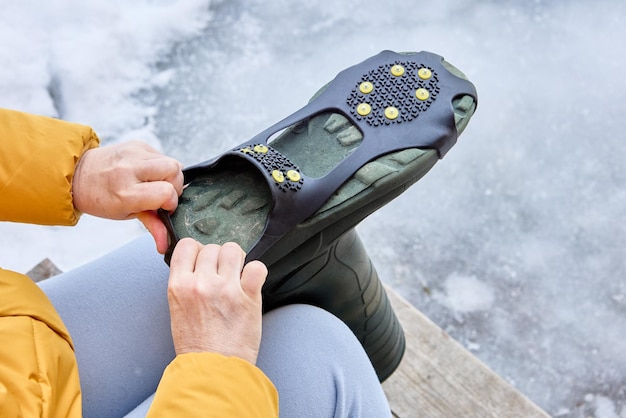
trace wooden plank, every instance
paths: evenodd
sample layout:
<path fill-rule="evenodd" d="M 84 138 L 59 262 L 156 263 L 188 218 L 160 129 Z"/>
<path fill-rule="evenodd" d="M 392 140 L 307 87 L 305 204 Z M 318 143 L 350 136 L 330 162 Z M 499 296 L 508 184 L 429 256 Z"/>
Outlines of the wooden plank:
<path fill-rule="evenodd" d="M 54 276 L 59 274 L 62 272 L 50 259 L 46 258 L 26 273 L 26 276 L 30 277 L 33 281 L 38 282 Z"/>
<path fill-rule="evenodd" d="M 393 375 L 382 384 L 395 417 L 413 417 L 444 418 L 458 417 L 501 418 L 549 418 L 548 414 L 542 410 L 454 340 L 440 328 L 391 289 L 386 287 L 395 311 L 404 328 L 407 344 L 405 355 L 399 367 Z"/>

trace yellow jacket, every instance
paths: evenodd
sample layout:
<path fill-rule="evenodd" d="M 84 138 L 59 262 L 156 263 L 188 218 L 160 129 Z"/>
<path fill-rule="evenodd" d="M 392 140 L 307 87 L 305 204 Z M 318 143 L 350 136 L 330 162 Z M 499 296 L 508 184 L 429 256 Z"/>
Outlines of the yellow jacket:
<path fill-rule="evenodd" d="M 38 286 L 22 274 L 0 269 L 0 417 L 78 417 L 82 416 L 79 377 L 71 338 L 56 310 Z M 71 185 L 75 166 L 84 151 L 99 145 L 98 138 L 91 128 L 54 119 L 0 109 L 0 220 L 51 225 L 75 225 L 80 215 L 72 205 Z M 278 415 L 277 391 L 267 377 L 257 368 L 244 360 L 212 353 L 193 353 L 177 356 L 166 369 L 159 384 L 150 416 L 174 416 L 265 417 Z"/>

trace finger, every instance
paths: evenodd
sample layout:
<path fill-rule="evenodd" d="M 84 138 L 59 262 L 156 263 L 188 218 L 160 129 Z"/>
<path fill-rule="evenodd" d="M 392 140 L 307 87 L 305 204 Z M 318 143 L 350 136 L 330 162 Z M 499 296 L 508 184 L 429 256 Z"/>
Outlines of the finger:
<path fill-rule="evenodd" d="M 180 190 L 171 187 L 171 183 L 158 182 L 164 186 L 157 186 L 164 188 L 163 195 L 162 194 L 163 200 L 160 207 L 161 208 L 169 212 L 175 211 L 178 205 L 179 197 L 182 193 L 182 185 Z"/>
<path fill-rule="evenodd" d="M 180 162 L 168 158 L 169 160 L 174 161 L 175 164 L 167 176 L 160 180 L 170 183 L 176 191 L 178 196 L 182 195 L 184 183 L 184 175 L 182 171 L 183 166 Z"/>
<path fill-rule="evenodd" d="M 203 246 L 198 256 L 196 267 L 196 271 L 200 273 L 203 277 L 212 277 L 217 274 L 218 266 L 218 261 L 220 250 L 220 246 L 216 244 L 208 244 Z"/>
<path fill-rule="evenodd" d="M 236 278 L 238 281 L 240 278 L 245 258 L 245 253 L 237 243 L 229 242 L 222 246 L 219 256 L 218 265 L 218 269 L 217 271 L 220 276 L 231 279 Z"/>
<path fill-rule="evenodd" d="M 179 194 L 170 183 L 163 181 L 152 181 L 133 185 L 128 198 L 125 203 L 127 208 L 131 211 L 130 215 L 149 210 L 157 210 L 161 208 L 171 212 L 177 208 Z"/>
<path fill-rule="evenodd" d="M 176 173 L 175 177 L 166 179 L 166 181 L 170 182 L 174 187 L 176 191 L 178 196 L 182 195 L 183 191 L 184 181 L 184 175 L 182 171 L 182 164 L 179 164 L 179 169 Z"/>
<path fill-rule="evenodd" d="M 263 285 L 266 280 L 268 272 L 267 268 L 264 263 L 257 260 L 255 260 L 246 264 L 243 269 L 241 276 L 241 287 L 245 293 L 252 297 L 256 297 L 260 296 Z"/>
<path fill-rule="evenodd" d="M 191 238 L 184 238 L 177 242 L 172 255 L 170 263 L 170 279 L 178 277 L 179 273 L 183 273 L 194 272 L 196 267 L 196 261 L 202 248 L 201 244 Z"/>
<path fill-rule="evenodd" d="M 145 211 L 137 214 L 137 217 L 154 238 L 156 244 L 157 250 L 160 254 L 164 254 L 169 246 L 168 241 L 168 234 L 167 229 L 155 211 Z"/>
<path fill-rule="evenodd" d="M 159 181 L 161 180 L 179 183 L 182 189 L 182 164 L 176 160 L 172 158 L 161 155 L 157 158 L 152 158 L 139 161 L 134 165 L 135 174 L 139 180 L 146 181 Z"/>

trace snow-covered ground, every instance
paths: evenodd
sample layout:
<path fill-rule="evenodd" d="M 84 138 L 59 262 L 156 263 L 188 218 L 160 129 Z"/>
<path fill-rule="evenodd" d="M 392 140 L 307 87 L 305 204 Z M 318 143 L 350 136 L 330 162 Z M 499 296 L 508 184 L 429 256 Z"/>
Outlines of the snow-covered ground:
<path fill-rule="evenodd" d="M 626 145 L 621 120 L 626 110 L 626 55 L 622 44 L 626 36 L 626 4 L 617 0 L 583 1 L 443 1 L 417 4 L 398 0 L 307 1 L 111 0 L 43 2 L 24 0 L 4 5 L 0 14 L 0 106 L 57 116 L 92 125 L 106 142 L 142 137 L 189 165 L 241 142 L 301 106 L 321 86 L 342 69 L 385 49 L 401 51 L 426 49 L 440 54 L 464 71 L 478 88 L 480 108 L 455 148 L 423 180 L 360 225 L 359 230 L 383 278 L 476 355 L 551 414 L 560 417 L 626 418 Z M 0 266 L 24 272 L 46 256 L 67 271 L 143 233 L 137 221 L 115 222 L 86 217 L 76 229 L 0 224 Z"/>

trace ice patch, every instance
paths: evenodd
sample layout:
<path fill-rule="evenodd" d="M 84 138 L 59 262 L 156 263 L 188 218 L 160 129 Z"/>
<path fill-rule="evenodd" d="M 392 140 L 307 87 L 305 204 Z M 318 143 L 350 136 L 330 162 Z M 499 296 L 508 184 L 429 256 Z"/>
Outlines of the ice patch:
<path fill-rule="evenodd" d="M 488 310 L 493 305 L 495 298 L 495 293 L 493 288 L 486 283 L 481 281 L 474 276 L 468 276 L 458 273 L 454 273 L 445 280 L 444 285 L 445 295 L 440 298 L 443 303 L 455 311 L 464 313 Z"/>

